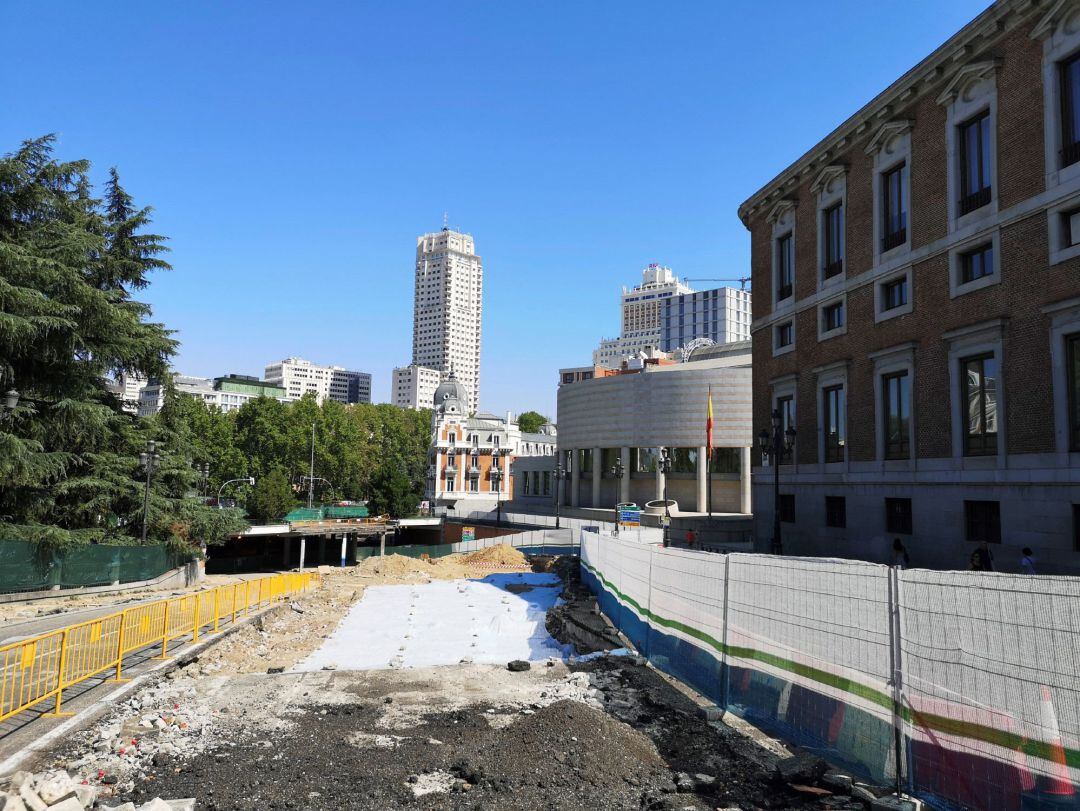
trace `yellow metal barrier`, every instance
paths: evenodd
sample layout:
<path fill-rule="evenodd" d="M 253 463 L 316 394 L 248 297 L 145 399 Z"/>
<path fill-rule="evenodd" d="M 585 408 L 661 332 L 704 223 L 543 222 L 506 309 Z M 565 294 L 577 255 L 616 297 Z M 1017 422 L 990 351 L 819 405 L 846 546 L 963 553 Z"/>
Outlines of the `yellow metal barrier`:
<path fill-rule="evenodd" d="M 125 681 L 122 674 L 125 655 L 159 644 L 162 650 L 157 658 L 168 658 L 169 642 L 188 637 L 193 642 L 198 641 L 201 634 L 217 632 L 222 624 L 236 622 L 237 618 L 311 588 L 319 582 L 317 572 L 273 575 L 141 605 L 0 647 L 0 722 L 51 698 L 55 700 L 55 707 L 45 715 L 56 716 L 69 714 L 62 711 L 63 690 L 114 668 L 113 681 Z"/>

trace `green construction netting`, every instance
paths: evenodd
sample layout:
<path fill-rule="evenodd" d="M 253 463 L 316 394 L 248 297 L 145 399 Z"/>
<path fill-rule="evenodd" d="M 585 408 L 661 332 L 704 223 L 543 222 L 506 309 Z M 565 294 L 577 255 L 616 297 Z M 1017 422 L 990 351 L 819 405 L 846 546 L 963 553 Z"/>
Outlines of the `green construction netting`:
<path fill-rule="evenodd" d="M 67 588 L 149 580 L 183 564 L 190 559 L 190 555 L 175 553 L 162 546 L 117 546 L 95 545 L 79 547 L 61 552 L 50 551 L 28 542 L 8 540 L 0 542 L 0 592 L 41 590 L 56 587 Z"/>
<path fill-rule="evenodd" d="M 287 522 L 312 521 L 317 521 L 323 519 L 323 512 L 322 508 L 296 508 L 287 514 L 284 520 Z"/>
<path fill-rule="evenodd" d="M 325 518 L 332 519 L 346 519 L 365 518 L 370 515 L 366 506 L 351 506 L 328 506 L 323 508 L 323 514 Z"/>

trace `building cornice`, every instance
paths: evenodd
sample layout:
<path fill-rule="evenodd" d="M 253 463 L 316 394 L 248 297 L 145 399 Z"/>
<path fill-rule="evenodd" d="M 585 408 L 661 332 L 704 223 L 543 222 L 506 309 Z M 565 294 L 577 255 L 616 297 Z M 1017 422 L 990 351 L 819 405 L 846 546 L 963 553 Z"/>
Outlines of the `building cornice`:
<path fill-rule="evenodd" d="M 914 121 L 910 119 L 898 119 L 882 124 L 868 142 L 865 148 L 866 154 L 871 155 L 877 153 L 893 138 L 909 131 L 914 126 Z"/>
<path fill-rule="evenodd" d="M 908 71 L 740 205 L 737 213 L 745 226 L 749 227 L 750 218 L 775 203 L 777 198 L 791 194 L 801 180 L 832 162 L 854 142 L 892 118 L 913 100 L 952 78 L 964 65 L 1007 32 L 1047 7 L 1046 0 L 998 0 L 928 56 Z M 1059 15 L 1067 0 L 1061 0 L 1046 12 L 1046 17 Z"/>
<path fill-rule="evenodd" d="M 1002 59 L 995 58 L 967 64 L 958 71 L 947 84 L 944 90 L 937 98 L 938 103 L 944 105 L 951 104 L 969 85 L 983 80 L 995 74 L 1002 63 Z"/>
<path fill-rule="evenodd" d="M 839 178 L 843 178 L 847 173 L 847 164 L 834 163 L 826 166 L 820 171 L 811 185 L 811 191 L 816 194 L 818 193 L 832 181 Z"/>

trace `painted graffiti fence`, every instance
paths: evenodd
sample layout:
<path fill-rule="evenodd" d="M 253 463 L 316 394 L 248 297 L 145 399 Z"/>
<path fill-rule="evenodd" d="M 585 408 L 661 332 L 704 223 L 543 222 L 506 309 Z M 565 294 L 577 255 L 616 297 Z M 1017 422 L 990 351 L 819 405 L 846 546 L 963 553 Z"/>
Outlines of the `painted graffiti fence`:
<path fill-rule="evenodd" d="M 674 549 L 585 530 L 581 534 L 582 573 L 607 616 L 655 666 L 683 680 L 727 710 L 864 777 L 901 788 L 940 808 L 1077 808 L 1080 801 L 1080 579 L 898 569 L 856 561 L 735 554 L 722 555 Z"/>

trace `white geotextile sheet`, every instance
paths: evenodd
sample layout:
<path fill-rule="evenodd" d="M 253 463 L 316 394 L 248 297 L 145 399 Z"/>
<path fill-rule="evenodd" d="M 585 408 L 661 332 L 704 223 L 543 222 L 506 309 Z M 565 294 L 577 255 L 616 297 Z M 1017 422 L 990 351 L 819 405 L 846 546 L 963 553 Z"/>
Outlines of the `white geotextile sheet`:
<path fill-rule="evenodd" d="M 481 580 L 435 581 L 427 584 L 370 586 L 322 646 L 293 669 L 299 671 L 319 670 L 328 667 L 344 670 L 426 667 L 467 662 L 501 664 L 517 659 L 538 661 L 550 657 L 563 657 L 569 650 L 546 633 L 545 612 L 557 603 L 562 584 L 553 574 L 493 574 Z M 505 587 L 532 586 L 530 590 L 516 594 Z"/>

